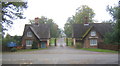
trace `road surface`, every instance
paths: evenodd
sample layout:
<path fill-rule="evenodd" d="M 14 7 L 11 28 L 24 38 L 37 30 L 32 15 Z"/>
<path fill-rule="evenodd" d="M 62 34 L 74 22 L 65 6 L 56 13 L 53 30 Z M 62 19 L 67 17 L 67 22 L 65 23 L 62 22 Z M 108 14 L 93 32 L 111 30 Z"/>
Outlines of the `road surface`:
<path fill-rule="evenodd" d="M 58 46 L 56 47 L 50 47 L 47 49 L 33 51 L 23 52 L 17 52 L 7 53 L 3 53 L 2 58 L 2 63 L 5 64 L 118 64 L 118 54 L 112 53 L 111 53 L 95 52 L 82 50 L 69 47 L 63 46 L 65 47 Z M 59 44 L 61 43 L 60 41 Z M 61 40 L 63 40 L 62 38 Z"/>

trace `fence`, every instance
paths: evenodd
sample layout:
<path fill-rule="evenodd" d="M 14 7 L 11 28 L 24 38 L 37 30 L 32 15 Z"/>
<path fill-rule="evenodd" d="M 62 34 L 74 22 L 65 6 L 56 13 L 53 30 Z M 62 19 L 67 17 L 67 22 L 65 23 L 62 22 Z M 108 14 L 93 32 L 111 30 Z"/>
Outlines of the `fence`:
<path fill-rule="evenodd" d="M 111 50 L 120 51 L 120 45 L 107 44 L 100 43 L 99 45 L 98 43 L 98 48 L 103 49 L 107 49 Z"/>

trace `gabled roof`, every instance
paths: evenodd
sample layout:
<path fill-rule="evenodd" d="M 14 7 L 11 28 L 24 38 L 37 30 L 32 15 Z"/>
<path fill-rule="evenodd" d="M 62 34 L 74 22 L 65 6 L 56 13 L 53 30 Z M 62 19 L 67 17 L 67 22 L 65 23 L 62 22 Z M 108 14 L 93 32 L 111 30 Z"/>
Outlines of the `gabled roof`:
<path fill-rule="evenodd" d="M 91 30 L 93 28 L 98 32 L 99 32 L 102 37 L 104 37 L 105 33 L 113 31 L 112 30 L 112 25 L 109 23 L 90 23 L 89 25 L 85 26 L 83 25 L 85 24 L 73 24 L 73 33 L 72 37 L 77 38 L 82 38 L 83 39 Z"/>
<path fill-rule="evenodd" d="M 23 35 L 27 32 L 28 29 L 32 29 L 31 30 L 38 39 L 43 39 L 50 38 L 50 26 L 47 24 L 42 24 L 38 23 L 40 24 L 26 24 L 25 27 Z"/>

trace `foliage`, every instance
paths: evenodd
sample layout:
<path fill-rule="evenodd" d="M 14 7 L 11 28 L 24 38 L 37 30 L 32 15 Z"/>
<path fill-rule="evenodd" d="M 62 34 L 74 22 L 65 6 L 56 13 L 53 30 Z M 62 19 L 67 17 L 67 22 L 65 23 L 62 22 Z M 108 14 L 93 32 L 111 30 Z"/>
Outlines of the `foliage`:
<path fill-rule="evenodd" d="M 9 42 L 13 42 L 17 43 L 17 46 L 21 44 L 21 37 L 19 36 L 10 36 L 8 33 L 5 38 L 2 39 L 2 44 L 3 46 L 7 46 L 8 41 Z"/>
<path fill-rule="evenodd" d="M 51 38 L 50 40 L 50 44 L 55 44 L 55 38 Z"/>
<path fill-rule="evenodd" d="M 76 14 L 71 17 L 69 17 L 64 27 L 64 30 L 67 37 L 72 37 L 72 24 L 75 24 L 78 23 L 76 24 L 80 23 L 84 23 L 88 22 L 92 23 L 94 21 L 93 18 L 95 14 L 91 8 L 86 5 L 84 5 L 82 6 L 77 8 L 76 10 Z"/>
<path fill-rule="evenodd" d="M 12 41 L 13 42 L 17 42 L 12 38 L 11 37 L 8 33 L 4 39 L 3 37 L 2 44 L 3 46 L 7 46 L 7 43 Z"/>
<path fill-rule="evenodd" d="M 9 26 L 10 26 L 14 23 L 13 22 L 12 20 L 19 19 L 23 19 L 26 17 L 23 17 L 23 10 L 27 8 L 27 2 L 4 2 L 0 3 L 1 5 L 2 3 L 2 28 L 3 32 L 5 30 L 7 30 L 5 26 L 6 25 Z M 5 24 L 5 25 L 4 25 L 4 24 Z"/>
<path fill-rule="evenodd" d="M 50 26 L 50 34 L 52 38 L 56 38 L 59 37 L 59 36 L 61 32 L 61 30 L 59 29 L 57 24 L 55 23 L 54 22 L 52 19 L 47 18 L 43 16 L 42 15 L 39 19 L 39 23 L 45 24 L 49 24 Z M 35 22 L 34 20 L 30 20 L 31 25 L 32 23 L 36 23 Z"/>
<path fill-rule="evenodd" d="M 119 6 L 111 7 L 109 7 L 108 5 L 107 10 L 113 18 L 113 24 L 115 25 L 113 29 L 113 32 L 108 34 L 108 32 L 105 36 L 105 43 L 112 44 L 110 43 L 115 44 L 120 44 L 120 39 L 119 41 L 120 37 L 120 17 L 119 13 L 120 15 L 120 10 Z"/>
<path fill-rule="evenodd" d="M 9 51 L 13 52 L 17 51 L 17 48 L 13 48 Z"/>
<path fill-rule="evenodd" d="M 101 22 L 103 23 L 111 23 L 111 25 L 114 21 L 110 19 L 111 20 L 103 21 Z"/>
<path fill-rule="evenodd" d="M 64 32 L 66 35 L 66 36 L 70 38 L 71 36 L 72 38 L 72 24 L 66 23 L 64 27 Z"/>
<path fill-rule="evenodd" d="M 104 41 L 105 45 L 106 44 L 112 43 L 112 39 L 110 38 L 112 38 L 111 34 L 113 33 L 106 33 Z"/>
<path fill-rule="evenodd" d="M 88 17 L 88 22 L 93 22 L 93 19 L 91 18 L 93 18 L 95 14 L 91 8 L 86 5 L 82 5 L 84 6 L 79 7 L 76 9 L 77 11 L 75 15 L 75 22 L 78 23 L 82 23 L 86 21 L 85 18 Z"/>
<path fill-rule="evenodd" d="M 116 20 L 120 19 L 120 15 L 118 14 L 120 14 L 120 10 L 119 6 L 113 6 L 115 7 L 109 6 L 108 5 L 106 11 L 108 11 L 111 16 L 112 16 L 114 20 Z"/>
<path fill-rule="evenodd" d="M 76 48 L 82 48 L 82 43 L 77 42 L 76 44 Z"/>
<path fill-rule="evenodd" d="M 38 49 L 38 44 L 35 40 L 34 42 L 33 40 L 32 49 Z"/>
<path fill-rule="evenodd" d="M 54 23 L 52 19 L 49 19 L 47 23 L 45 23 L 50 25 L 50 33 L 52 38 L 56 38 L 59 37 L 61 31 L 60 30 L 58 27 L 59 26 L 55 23 Z"/>
<path fill-rule="evenodd" d="M 18 46 L 16 47 L 18 51 L 19 50 L 23 49 L 23 46 Z"/>
<path fill-rule="evenodd" d="M 21 47 L 21 36 L 18 36 L 16 35 L 11 38 L 14 39 L 18 46 L 19 44 Z"/>
<path fill-rule="evenodd" d="M 68 40 L 68 46 L 72 46 L 73 40 L 72 42 L 72 38 L 67 38 Z M 65 41 L 66 43 L 66 38 Z"/>
<path fill-rule="evenodd" d="M 104 43 L 107 44 L 120 44 L 120 39 L 119 41 L 120 37 L 117 35 L 119 35 L 118 32 L 119 34 L 118 30 L 115 30 L 114 28 L 113 32 L 109 33 L 106 33 L 105 36 Z"/>

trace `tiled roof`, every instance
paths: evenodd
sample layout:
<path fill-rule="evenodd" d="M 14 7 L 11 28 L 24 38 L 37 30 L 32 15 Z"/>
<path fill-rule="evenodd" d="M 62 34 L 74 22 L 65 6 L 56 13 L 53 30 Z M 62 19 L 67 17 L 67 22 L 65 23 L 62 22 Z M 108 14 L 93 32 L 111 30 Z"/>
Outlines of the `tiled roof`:
<path fill-rule="evenodd" d="M 43 39 L 50 38 L 50 26 L 47 24 L 42 24 L 38 23 L 40 24 L 26 24 L 25 26 L 24 33 L 26 33 L 28 28 L 30 28 L 35 35 L 38 39 Z"/>
<path fill-rule="evenodd" d="M 89 25 L 85 26 L 83 25 L 85 24 L 73 24 L 73 33 L 72 37 L 77 38 L 85 38 L 82 36 L 84 36 L 86 32 L 90 29 L 90 27 L 94 28 L 97 32 L 99 32 L 102 37 L 104 37 L 105 33 L 113 31 L 112 30 L 112 25 L 109 23 L 90 23 Z"/>

